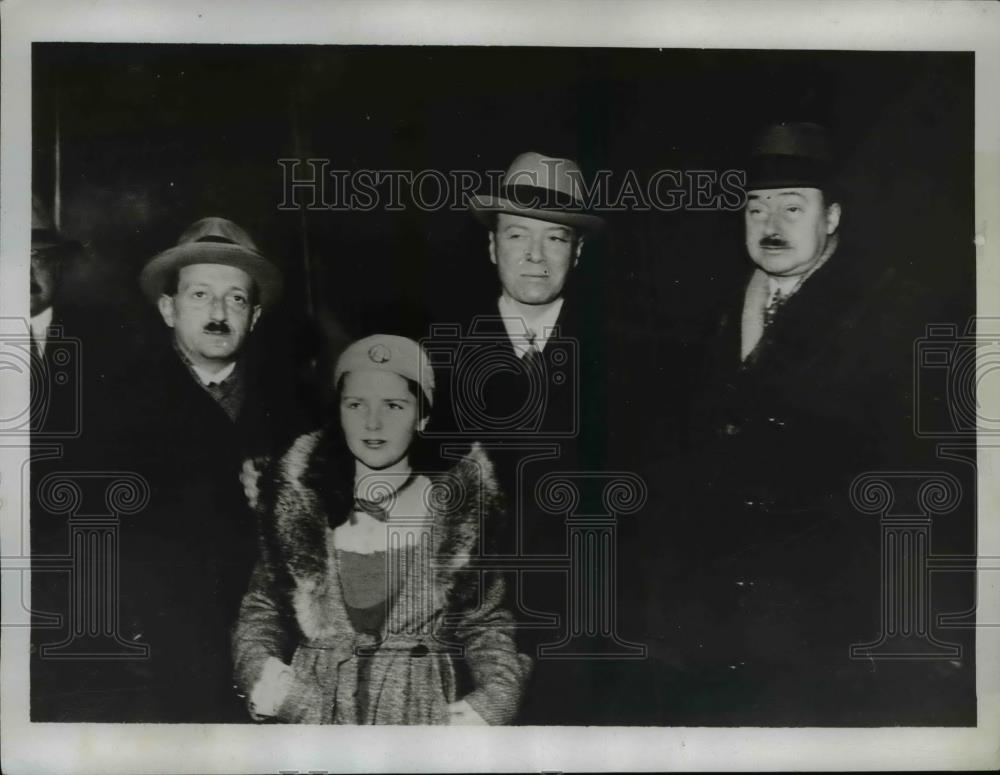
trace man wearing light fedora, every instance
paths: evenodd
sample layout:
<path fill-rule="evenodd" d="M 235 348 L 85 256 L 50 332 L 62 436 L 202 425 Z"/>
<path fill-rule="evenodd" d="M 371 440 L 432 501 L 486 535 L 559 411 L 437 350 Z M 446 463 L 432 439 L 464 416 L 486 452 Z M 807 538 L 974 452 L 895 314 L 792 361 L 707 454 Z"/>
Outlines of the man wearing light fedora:
<path fill-rule="evenodd" d="M 588 211 L 583 200 L 581 170 L 575 161 L 529 152 L 519 155 L 509 167 L 497 192 L 471 197 L 471 213 L 488 229 L 488 257 L 498 276 L 498 294 L 471 312 L 462 333 L 464 343 L 483 342 L 480 347 L 465 350 L 465 362 L 475 367 L 477 357 L 483 369 L 464 369 L 460 360 L 450 376 L 465 380 L 461 396 L 453 396 L 453 411 L 462 413 L 464 400 L 480 401 L 478 414 L 466 412 L 455 419 L 473 423 L 479 419 L 498 444 L 513 447 L 504 474 L 511 503 L 511 527 L 533 551 L 543 552 L 545 537 L 561 540 L 561 530 L 546 531 L 538 520 L 518 511 L 532 500 L 514 489 L 514 471 L 522 456 L 517 448 L 522 444 L 553 442 L 559 447 L 558 465 L 567 470 L 584 466 L 583 448 L 596 454 L 603 417 L 598 399 L 603 398 L 601 318 L 596 309 L 586 315 L 576 280 L 586 241 L 602 229 L 604 220 Z M 493 358 L 484 354 L 492 346 Z M 479 394 L 467 389 L 474 385 Z"/>
<path fill-rule="evenodd" d="M 572 292 L 586 241 L 603 227 L 603 219 L 587 211 L 583 198 L 581 169 L 574 161 L 527 152 L 514 159 L 496 193 L 473 196 L 469 205 L 474 216 L 488 228 L 488 255 L 498 277 L 498 295 L 477 301 L 471 309 L 457 311 L 457 320 L 462 321 L 461 338 L 466 343 L 493 343 L 493 360 L 476 351 L 476 356 L 487 362 L 481 373 L 472 374 L 456 366 L 447 385 L 453 389 L 456 376 L 475 381 L 481 397 L 465 391 L 450 396 L 454 423 L 463 431 L 487 430 L 502 439 L 562 437 L 564 450 L 568 450 L 583 432 L 595 430 L 585 415 L 594 408 L 584 401 L 583 383 L 600 359 L 597 339 L 599 315 L 584 315 L 580 298 Z"/>
<path fill-rule="evenodd" d="M 538 485 L 549 474 L 603 470 L 608 392 L 604 320 L 598 305 L 584 305 L 577 273 L 585 271 L 587 242 L 603 227 L 603 219 L 589 211 L 584 197 L 581 170 L 574 160 L 527 152 L 512 161 L 497 190 L 470 198 L 470 211 L 487 229 L 486 253 L 499 282 L 493 295 L 478 299 L 435 327 L 433 350 L 446 350 L 448 364 L 438 378 L 448 430 L 479 440 L 490 448 L 507 502 L 507 523 L 494 537 L 494 552 L 525 557 L 566 556 L 566 515 L 549 513 L 539 505 Z M 557 572 L 508 574 L 509 604 L 519 622 L 519 647 L 537 657 L 539 645 L 559 643 L 569 628 L 568 579 Z M 579 692 L 569 692 L 567 682 L 585 691 L 579 663 L 555 659 L 539 660 L 518 719 L 520 723 L 586 723 L 590 708 Z"/>
<path fill-rule="evenodd" d="M 212 396 L 233 420 L 239 415 L 244 387 L 240 383 L 243 375 L 237 373 L 236 365 L 247 337 L 254 328 L 264 307 L 273 303 L 280 294 L 282 279 L 276 267 L 261 255 L 247 233 L 233 222 L 220 218 L 205 218 L 192 225 L 181 237 L 178 245 L 159 254 L 146 265 L 140 276 L 140 284 L 146 296 L 156 304 L 165 324 L 173 330 L 173 340 L 179 357 L 190 368 L 192 375 Z"/>
<path fill-rule="evenodd" d="M 262 314 L 278 300 L 282 287 L 282 274 L 238 224 L 219 217 L 202 218 L 184 231 L 177 245 L 157 254 L 142 270 L 139 281 L 146 298 L 156 307 L 167 334 L 162 345 L 129 370 L 119 388 L 121 407 L 116 446 L 123 469 L 140 472 L 150 485 L 151 499 L 146 509 L 125 521 L 121 546 L 122 629 L 128 639 L 150 646 L 150 659 L 122 670 L 122 696 L 131 698 L 131 706 L 106 709 L 128 720 L 191 722 L 246 721 L 245 705 L 233 689 L 229 634 L 255 558 L 254 524 L 238 477 L 244 458 L 276 452 L 310 423 L 298 417 L 289 371 L 278 362 L 279 354 L 251 353 L 252 334 Z"/>
<path fill-rule="evenodd" d="M 494 313 L 504 320 L 504 327 L 513 349 L 520 359 L 544 354 L 549 336 L 559 323 L 570 316 L 562 314 L 567 283 L 579 263 L 585 239 L 602 228 L 603 219 L 586 211 L 582 195 L 582 172 L 574 161 L 528 152 L 516 158 L 506 173 L 497 194 L 473 196 L 470 204 L 473 214 L 489 229 L 489 259 L 496 266 L 501 288 Z"/>

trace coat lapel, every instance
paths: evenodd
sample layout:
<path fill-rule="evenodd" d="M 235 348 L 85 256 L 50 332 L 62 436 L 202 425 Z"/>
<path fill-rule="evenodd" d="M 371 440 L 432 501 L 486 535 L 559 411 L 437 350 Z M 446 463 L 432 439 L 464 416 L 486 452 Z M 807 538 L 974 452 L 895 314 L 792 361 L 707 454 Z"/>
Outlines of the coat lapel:
<path fill-rule="evenodd" d="M 744 369 L 745 365 L 741 358 L 741 328 L 744 288 L 741 287 L 739 294 L 723 313 L 716 329 L 716 336 L 712 339 L 707 360 L 707 374 L 702 377 L 708 384 L 721 385 L 730 385 Z"/>
<path fill-rule="evenodd" d="M 772 323 L 764 332 L 756 348 L 743 363 L 743 369 L 767 381 L 768 375 L 779 375 L 790 369 L 809 369 L 811 364 L 834 357 L 830 349 L 846 339 L 838 334 L 853 328 L 859 316 L 873 298 L 891 282 L 893 270 L 873 271 L 868 283 L 864 281 L 865 273 L 854 255 L 841 249 L 819 268 L 785 304 Z M 737 327 L 736 338 L 738 349 L 739 331 Z"/>

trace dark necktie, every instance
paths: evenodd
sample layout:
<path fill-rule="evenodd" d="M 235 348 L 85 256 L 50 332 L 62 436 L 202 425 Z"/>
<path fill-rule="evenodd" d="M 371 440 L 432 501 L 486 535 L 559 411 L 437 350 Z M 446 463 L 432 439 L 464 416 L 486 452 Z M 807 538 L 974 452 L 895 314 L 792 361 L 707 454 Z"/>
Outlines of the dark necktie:
<path fill-rule="evenodd" d="M 229 391 L 224 379 L 222 382 L 211 382 L 206 385 L 206 389 L 215 400 L 221 403 L 224 401 L 228 394 Z"/>
<path fill-rule="evenodd" d="M 244 396 L 243 383 L 241 378 L 235 370 L 220 382 L 213 382 L 204 386 L 206 390 L 225 412 L 233 422 L 237 421 L 242 408 Z"/>
<path fill-rule="evenodd" d="M 539 368 L 541 361 L 541 351 L 535 343 L 536 335 L 531 332 L 528 337 L 528 347 L 521 359 L 526 368 L 530 370 Z"/>

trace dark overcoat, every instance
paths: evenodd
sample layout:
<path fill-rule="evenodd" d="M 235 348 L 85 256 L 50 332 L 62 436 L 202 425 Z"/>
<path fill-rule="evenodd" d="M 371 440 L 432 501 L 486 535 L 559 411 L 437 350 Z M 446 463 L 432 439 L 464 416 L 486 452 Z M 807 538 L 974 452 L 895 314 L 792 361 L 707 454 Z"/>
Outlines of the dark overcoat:
<path fill-rule="evenodd" d="M 872 470 L 919 469 L 912 453 L 912 355 L 917 328 L 905 320 L 905 290 L 892 268 L 840 250 L 788 300 L 747 360 L 740 360 L 742 292 L 723 316 L 709 353 L 694 416 L 688 458 L 661 477 L 649 476 L 657 486 L 647 517 L 642 548 L 656 664 L 662 670 L 652 713 L 665 723 L 763 725 L 902 723 L 938 723 L 961 709 L 935 707 L 929 686 L 957 685 L 971 673 L 968 663 L 876 663 L 849 658 L 850 646 L 877 640 L 881 624 L 880 528 L 877 516 L 861 513 L 851 501 L 850 488 L 855 477 Z"/>
<path fill-rule="evenodd" d="M 248 355 L 237 364 L 245 389 L 242 408 L 234 422 L 200 383 L 166 340 L 123 367 L 107 389 L 109 411 L 90 420 L 103 425 L 102 442 L 88 465 L 102 471 L 119 471 L 140 476 L 148 487 L 149 499 L 137 513 L 121 516 L 116 553 L 107 560 L 117 565 L 117 626 L 120 639 L 149 647 L 148 659 L 85 661 L 69 663 L 62 699 L 53 700 L 51 714 L 60 720 L 219 723 L 247 720 L 233 684 L 229 634 L 256 560 L 256 526 L 239 478 L 243 460 L 254 455 L 279 451 L 312 422 L 301 418 L 288 381 L 294 373 L 273 362 L 268 370 Z"/>

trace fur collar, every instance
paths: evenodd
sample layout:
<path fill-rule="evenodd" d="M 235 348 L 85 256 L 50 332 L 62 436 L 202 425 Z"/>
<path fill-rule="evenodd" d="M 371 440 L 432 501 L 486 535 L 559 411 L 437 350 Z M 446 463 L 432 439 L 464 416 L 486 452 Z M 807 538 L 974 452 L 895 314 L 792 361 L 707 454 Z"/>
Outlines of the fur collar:
<path fill-rule="evenodd" d="M 257 477 L 247 491 L 260 518 L 262 553 L 275 581 L 287 586 L 299 626 L 308 638 L 322 638 L 336 629 L 330 619 L 330 611 L 340 611 L 339 581 L 328 578 L 329 559 L 327 538 L 328 518 L 323 501 L 313 484 L 324 470 L 323 431 L 300 436 L 284 456 Z M 467 454 L 450 469 L 431 476 L 432 488 L 428 498 L 435 534 L 435 558 L 434 609 L 444 609 L 457 597 L 476 590 L 456 589 L 453 578 L 480 550 L 483 521 L 496 515 L 500 507 L 500 497 L 492 463 L 479 444 L 475 443 Z"/>

